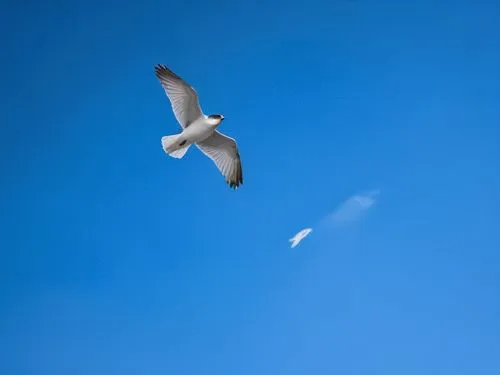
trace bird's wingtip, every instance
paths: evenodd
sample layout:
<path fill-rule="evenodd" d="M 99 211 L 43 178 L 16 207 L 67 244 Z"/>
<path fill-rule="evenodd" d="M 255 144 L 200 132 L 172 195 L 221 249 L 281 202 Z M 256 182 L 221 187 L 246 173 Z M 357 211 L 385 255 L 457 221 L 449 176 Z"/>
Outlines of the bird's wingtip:
<path fill-rule="evenodd" d="M 156 64 L 154 67 L 155 72 L 158 73 L 164 70 L 165 70 L 166 67 L 162 64 Z"/>
<path fill-rule="evenodd" d="M 242 186 L 243 182 L 242 180 L 239 181 L 227 181 L 227 183 L 231 189 L 236 190 Z"/>

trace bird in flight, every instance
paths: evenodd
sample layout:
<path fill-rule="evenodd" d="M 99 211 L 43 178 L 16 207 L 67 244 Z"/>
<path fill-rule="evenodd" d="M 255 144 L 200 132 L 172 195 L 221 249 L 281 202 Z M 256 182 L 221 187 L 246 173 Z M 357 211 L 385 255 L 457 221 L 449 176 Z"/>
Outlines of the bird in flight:
<path fill-rule="evenodd" d="M 161 140 L 163 149 L 169 156 L 180 159 L 185 155 L 191 145 L 195 144 L 201 151 L 213 161 L 225 179 L 226 183 L 233 189 L 237 189 L 243 182 L 242 166 L 237 145 L 234 139 L 223 134 L 216 129 L 224 119 L 222 114 L 205 115 L 202 111 L 197 92 L 184 80 L 164 65 L 155 65 L 155 73 L 171 103 L 172 109 L 177 120 L 182 128 L 182 132 L 174 135 L 163 136 Z"/>

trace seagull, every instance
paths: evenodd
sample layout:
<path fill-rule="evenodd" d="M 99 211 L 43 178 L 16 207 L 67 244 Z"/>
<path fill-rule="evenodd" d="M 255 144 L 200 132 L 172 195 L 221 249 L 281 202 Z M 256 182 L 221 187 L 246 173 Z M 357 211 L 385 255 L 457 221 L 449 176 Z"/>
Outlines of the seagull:
<path fill-rule="evenodd" d="M 230 188 L 237 189 L 243 182 L 242 166 L 238 149 L 235 140 L 216 130 L 224 119 L 223 115 L 219 114 L 205 115 L 200 106 L 197 92 L 188 83 L 164 65 L 160 64 L 155 66 L 155 73 L 171 103 L 172 109 L 177 120 L 182 128 L 182 132 L 174 135 L 163 136 L 161 140 L 162 146 L 166 154 L 174 158 L 181 159 L 186 153 L 191 145 L 195 144 L 201 151 L 213 161 L 225 179 Z"/>
<path fill-rule="evenodd" d="M 291 242 L 291 248 L 293 248 L 297 246 L 312 230 L 312 228 L 305 228 L 297 233 L 295 236 L 289 239 L 289 242 Z"/>

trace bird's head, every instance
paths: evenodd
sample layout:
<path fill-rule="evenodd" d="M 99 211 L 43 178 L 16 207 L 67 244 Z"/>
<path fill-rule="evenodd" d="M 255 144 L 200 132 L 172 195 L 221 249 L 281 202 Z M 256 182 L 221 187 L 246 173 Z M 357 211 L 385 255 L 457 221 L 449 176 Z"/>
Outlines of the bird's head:
<path fill-rule="evenodd" d="M 215 114 L 208 116 L 208 120 L 209 124 L 216 127 L 224 120 L 224 116 L 219 114 Z"/>

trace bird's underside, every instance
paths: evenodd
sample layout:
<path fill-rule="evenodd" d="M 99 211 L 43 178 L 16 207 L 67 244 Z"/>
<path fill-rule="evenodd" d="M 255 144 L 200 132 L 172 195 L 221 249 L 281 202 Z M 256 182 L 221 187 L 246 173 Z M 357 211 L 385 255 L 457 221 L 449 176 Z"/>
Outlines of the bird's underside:
<path fill-rule="evenodd" d="M 208 122 L 214 120 L 204 115 L 199 104 L 198 94 L 190 85 L 164 65 L 157 65 L 155 68 L 156 74 L 165 92 L 171 103 L 172 109 L 177 120 L 183 129 L 182 133 L 162 137 L 162 146 L 166 153 L 172 157 L 180 159 L 185 155 L 190 146 L 194 144 L 207 156 L 213 161 L 231 188 L 236 189 L 243 183 L 243 177 L 241 161 L 237 145 L 234 139 L 223 134 L 215 129 L 218 125 L 211 129 L 202 126 L 214 126 Z M 203 134 L 196 134 L 208 130 L 211 135 Z M 213 115 L 218 116 L 223 119 L 222 115 Z"/>

